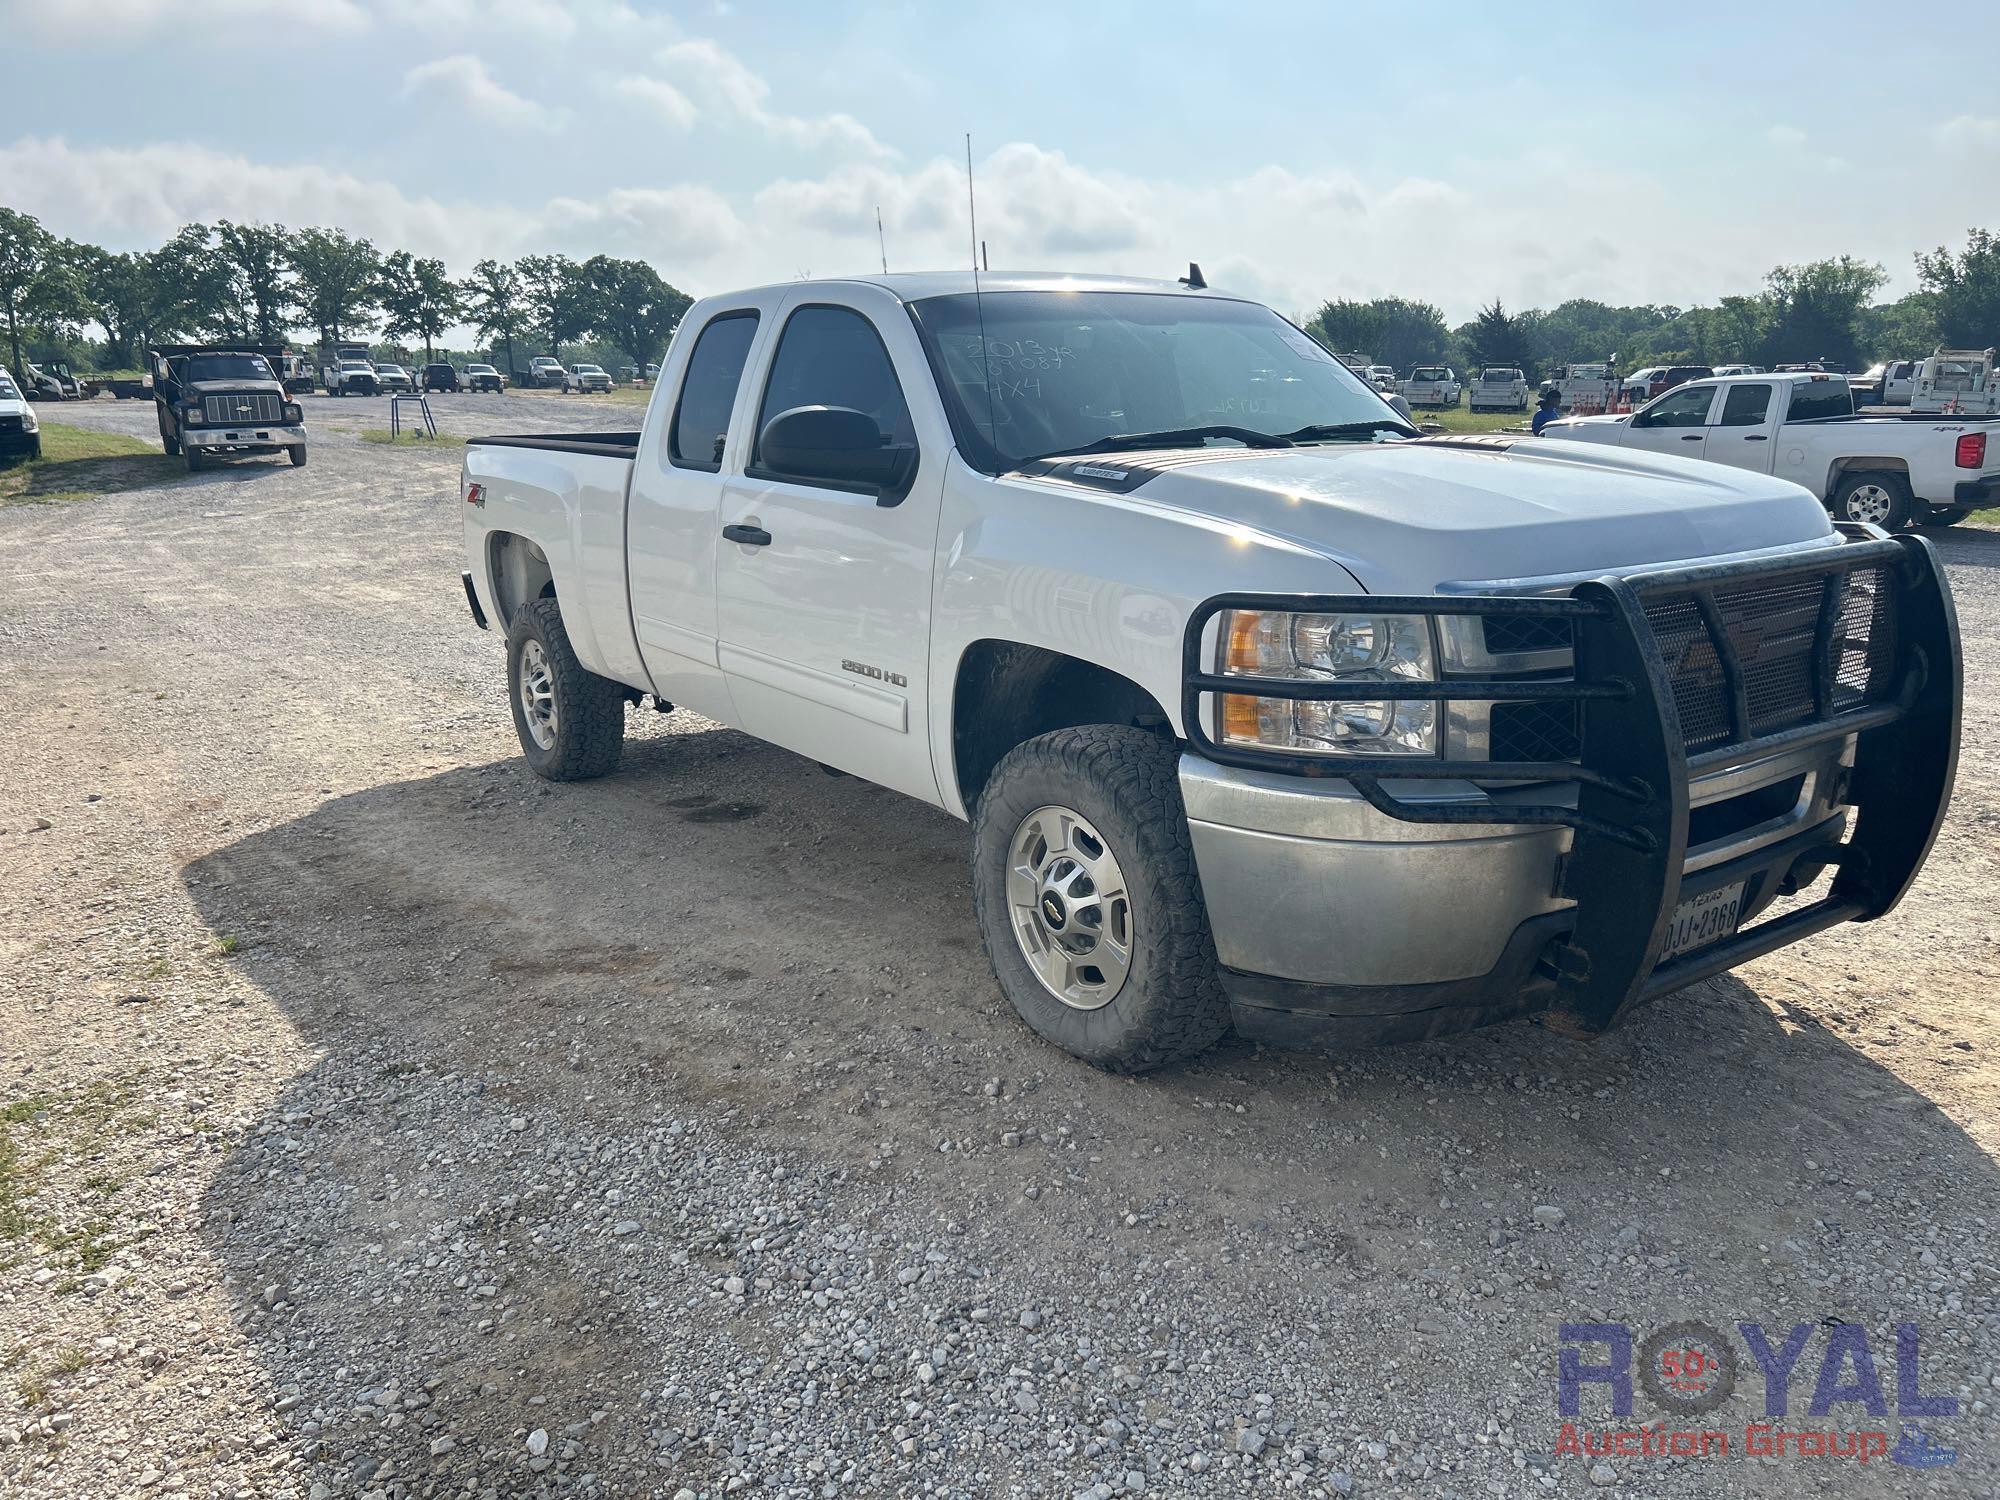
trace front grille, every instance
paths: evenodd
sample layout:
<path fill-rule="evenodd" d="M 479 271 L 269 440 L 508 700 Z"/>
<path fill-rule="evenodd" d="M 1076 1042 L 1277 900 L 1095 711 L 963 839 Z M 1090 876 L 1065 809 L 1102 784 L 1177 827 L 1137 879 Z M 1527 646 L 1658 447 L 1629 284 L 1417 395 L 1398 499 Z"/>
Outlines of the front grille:
<path fill-rule="evenodd" d="M 1810 574 L 1715 588 L 1705 596 L 1681 591 L 1646 600 L 1643 609 L 1665 663 L 1685 752 L 1692 754 L 1801 725 L 1881 699 L 1888 691 L 1897 649 L 1892 589 L 1883 567 L 1855 569 L 1840 582 L 1836 608 L 1827 608 L 1828 574 Z M 1576 759 L 1581 753 L 1580 719 L 1575 702 L 1496 702 L 1491 709 L 1489 757 L 1495 761 Z M 1569 621 L 1488 615 L 1482 622 L 1487 649 L 1495 654 L 1565 648 L 1573 638 Z M 1730 645 L 1742 685 L 1746 722 L 1739 723 L 1717 632 Z"/>
<path fill-rule="evenodd" d="M 0 432 L 16 432 L 24 430 L 24 419 L 18 415 L 8 414 L 10 415 L 0 415 Z"/>
<path fill-rule="evenodd" d="M 203 398 L 204 417 L 209 424 L 219 425 L 272 424 L 282 421 L 282 398 L 272 393 L 248 393 L 237 395 L 208 395 Z"/>

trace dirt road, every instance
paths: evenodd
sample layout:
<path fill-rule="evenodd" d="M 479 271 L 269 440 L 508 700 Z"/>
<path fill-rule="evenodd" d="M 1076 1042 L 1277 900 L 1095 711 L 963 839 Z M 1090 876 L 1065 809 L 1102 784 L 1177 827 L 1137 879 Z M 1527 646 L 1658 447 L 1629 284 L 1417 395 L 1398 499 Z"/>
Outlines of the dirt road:
<path fill-rule="evenodd" d="M 385 450 L 342 430 L 384 426 L 386 402 L 311 400 L 311 467 L 255 462 L 80 506 L 0 509 L 0 1491 L 28 1496 L 211 1495 L 1543 1495 L 1993 1494 L 2000 1479 L 2000 909 L 2000 535 L 1940 533 L 1965 631 L 1969 699 L 1956 810 L 1919 889 L 1893 920 L 1829 934 L 1663 1003 L 1595 1045 L 1524 1026 L 1331 1060 L 1227 1045 L 1197 1065 L 1137 1081 L 1098 1075 L 1033 1039 L 996 995 L 973 929 L 961 824 L 687 715 L 636 714 L 623 770 L 609 781 L 556 789 L 525 772 L 508 722 L 499 639 L 472 627 L 457 581 L 456 452 Z M 1958 1457 L 1935 1469 L 1742 1451 L 1766 1384 L 1749 1362 L 1710 1425 L 1732 1436 L 1726 1459 L 1557 1454 L 1559 1326 L 1619 1320 L 1643 1336 L 1679 1319 L 1817 1329 L 1792 1373 L 1787 1431 L 1897 1429 L 1896 1324 L 1917 1325 L 1914 1391 L 1959 1402 L 1924 1428 Z M 441 399 L 448 431 L 636 426 L 637 410 L 576 398 Z M 1806 1407 L 1840 1323 L 1862 1328 L 1889 1406 Z M 148 434 L 151 408 L 97 401 L 45 416 Z M 1584 1427 L 1637 1426 L 1615 1421 L 1593 1388 Z"/>

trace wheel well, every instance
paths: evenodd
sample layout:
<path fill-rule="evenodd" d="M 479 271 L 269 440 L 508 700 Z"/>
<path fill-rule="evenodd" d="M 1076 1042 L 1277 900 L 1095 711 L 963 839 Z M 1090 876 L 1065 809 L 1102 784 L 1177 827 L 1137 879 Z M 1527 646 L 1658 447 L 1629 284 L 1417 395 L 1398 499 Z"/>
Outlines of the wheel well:
<path fill-rule="evenodd" d="M 489 535 L 489 565 L 494 597 L 504 632 L 520 606 L 536 598 L 554 598 L 556 593 L 552 571 L 542 548 L 530 539 L 513 533 L 495 532 Z"/>
<path fill-rule="evenodd" d="M 1827 492 L 1830 498 L 1834 488 L 1845 478 L 1854 473 L 1867 472 L 1885 472 L 1899 475 L 1908 480 L 1908 462 L 1903 458 L 1884 457 L 1874 458 L 1848 457 L 1834 461 L 1829 470 Z"/>
<path fill-rule="evenodd" d="M 958 791 L 969 814 L 996 765 L 1016 744 L 1057 729 L 1099 723 L 1122 724 L 1164 730 L 1171 721 L 1156 699 L 1142 686 L 1108 669 L 1057 652 L 1014 642 L 983 640 L 972 644 L 960 659 L 953 692 L 953 752 Z"/>

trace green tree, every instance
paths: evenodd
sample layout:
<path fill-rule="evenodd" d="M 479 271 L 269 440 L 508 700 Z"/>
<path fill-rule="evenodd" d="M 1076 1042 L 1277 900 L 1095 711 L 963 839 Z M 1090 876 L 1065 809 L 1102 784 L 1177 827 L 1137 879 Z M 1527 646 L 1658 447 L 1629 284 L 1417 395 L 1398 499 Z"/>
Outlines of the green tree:
<path fill-rule="evenodd" d="M 596 291 L 581 265 L 560 253 L 523 257 L 516 265 L 529 327 L 546 338 L 548 355 L 560 359 L 560 346 L 581 340 L 599 320 Z"/>
<path fill-rule="evenodd" d="M 12 359 L 10 368 L 19 376 L 23 371 L 22 335 L 24 328 L 31 331 L 42 323 L 49 296 L 49 284 L 58 244 L 34 217 L 0 206 L 0 311 L 4 311 Z"/>
<path fill-rule="evenodd" d="M 1882 266 L 1843 256 L 1800 265 L 1775 267 L 1766 278 L 1771 309 L 1762 363 L 1795 362 L 1822 358 L 1852 364 L 1860 358 L 1860 315 L 1888 279 Z"/>
<path fill-rule="evenodd" d="M 526 330 L 527 318 L 520 276 L 510 265 L 489 258 L 477 262 L 470 278 L 460 284 L 459 290 L 465 316 L 470 319 L 480 338 L 489 349 L 505 347 L 509 374 L 515 367 L 514 340 Z"/>
<path fill-rule="evenodd" d="M 153 306 L 147 322 L 146 337 L 153 341 L 163 341 L 186 335 L 217 333 L 227 337 L 239 331 L 233 326 L 237 307 L 230 268 L 213 246 L 211 232 L 206 226 L 192 224 L 181 227 L 164 245 L 144 257 L 151 284 Z"/>
<path fill-rule="evenodd" d="M 1860 315 L 1858 329 L 1862 361 L 1920 358 L 1939 345 L 1941 340 L 1934 296 L 1924 291 L 1916 291 L 1895 301 L 1865 308 Z"/>
<path fill-rule="evenodd" d="M 1443 358 L 1451 338 L 1441 310 L 1429 303 L 1390 296 L 1365 302 L 1344 299 L 1325 303 L 1307 326 L 1309 331 L 1336 352 L 1365 354 L 1400 371 Z"/>
<path fill-rule="evenodd" d="M 377 294 L 383 311 L 383 331 L 391 337 L 411 336 L 422 339 L 427 364 L 433 358 L 435 338 L 463 313 L 458 292 L 441 261 L 415 257 L 401 249 L 384 258 Z"/>
<path fill-rule="evenodd" d="M 1456 331 L 1458 339 L 1466 350 L 1469 365 L 1476 369 L 1483 369 L 1489 366 L 1530 368 L 1534 363 L 1530 328 L 1522 318 L 1507 313 L 1498 297 L 1491 304 L 1480 309 L 1473 320 Z"/>
<path fill-rule="evenodd" d="M 594 292 L 595 316 L 591 329 L 593 335 L 616 346 L 633 363 L 643 369 L 646 364 L 660 358 L 680 318 L 694 299 L 663 280 L 650 264 L 642 260 L 626 260 L 597 255 L 585 262 L 582 269 Z"/>
<path fill-rule="evenodd" d="M 79 279 L 93 319 L 104 329 L 106 341 L 104 366 L 112 369 L 137 367 L 139 342 L 148 335 L 159 293 L 146 255 L 131 252 L 113 253 L 91 245 L 78 245 L 76 259 Z"/>
<path fill-rule="evenodd" d="M 1932 309 L 1935 335 L 1947 346 L 1957 348 L 1984 348 L 2000 341 L 2000 240 L 1981 227 L 1969 230 L 1965 249 L 1955 255 L 1941 245 L 1933 253 L 1915 256 L 1920 285 Z"/>
<path fill-rule="evenodd" d="M 283 339 L 291 313 L 298 305 L 297 290 L 292 282 L 287 233 L 282 225 L 239 225 L 223 219 L 214 226 L 214 253 L 229 272 L 230 301 L 224 318 L 233 330 L 257 343 L 277 343 Z"/>
<path fill-rule="evenodd" d="M 288 248 L 288 260 L 298 280 L 300 305 L 306 320 L 316 328 L 321 344 L 337 342 L 355 333 L 365 332 L 372 326 L 382 262 L 372 243 L 333 229 L 310 228 L 297 232 Z"/>

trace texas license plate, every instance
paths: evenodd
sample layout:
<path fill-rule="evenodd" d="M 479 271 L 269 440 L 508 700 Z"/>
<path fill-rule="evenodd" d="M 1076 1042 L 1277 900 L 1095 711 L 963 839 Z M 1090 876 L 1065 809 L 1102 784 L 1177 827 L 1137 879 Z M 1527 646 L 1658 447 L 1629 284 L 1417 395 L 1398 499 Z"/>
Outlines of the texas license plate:
<path fill-rule="evenodd" d="M 1733 934 L 1738 925 L 1745 886 L 1742 881 L 1688 898 L 1678 905 L 1669 927 L 1660 961 L 1665 962 Z"/>

